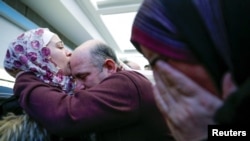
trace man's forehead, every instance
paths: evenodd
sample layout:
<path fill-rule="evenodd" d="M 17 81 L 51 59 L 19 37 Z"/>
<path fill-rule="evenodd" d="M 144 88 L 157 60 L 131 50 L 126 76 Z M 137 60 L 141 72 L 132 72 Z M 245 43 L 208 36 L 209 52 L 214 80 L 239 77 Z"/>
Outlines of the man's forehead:
<path fill-rule="evenodd" d="M 78 63 L 72 64 L 71 62 L 69 63 L 71 72 L 72 75 L 75 76 L 80 74 L 89 73 L 93 71 L 94 65 L 91 63 L 82 61 L 78 61 Z"/>
<path fill-rule="evenodd" d="M 69 65 L 71 69 L 77 66 L 79 66 L 79 64 L 84 64 L 83 60 L 82 62 L 80 57 L 79 59 L 76 58 L 71 56 L 69 61 Z"/>

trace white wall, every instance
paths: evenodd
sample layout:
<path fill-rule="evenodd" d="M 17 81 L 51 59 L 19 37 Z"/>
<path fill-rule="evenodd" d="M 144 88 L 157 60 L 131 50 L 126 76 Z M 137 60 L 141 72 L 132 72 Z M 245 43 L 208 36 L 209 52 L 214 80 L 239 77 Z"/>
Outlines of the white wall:
<path fill-rule="evenodd" d="M 15 79 L 11 76 L 4 70 L 3 65 L 3 61 L 5 57 L 6 51 L 10 42 L 20 34 L 24 31 L 24 30 L 14 24 L 6 19 L 4 17 L 0 16 L 0 46 L 0 78 L 2 79 L 15 81 L 13 80 Z M 5 82 L 0 82 L 0 85 L 5 86 L 7 85 L 2 84 Z M 6 86 L 8 86 L 12 83 L 8 83 L 8 85 Z"/>
<path fill-rule="evenodd" d="M 3 60 L 5 56 L 6 51 L 10 42 L 20 34 L 23 32 L 24 32 L 24 30 L 18 27 L 17 26 L 6 19 L 4 17 L 0 16 L 0 45 L 1 43 L 0 52 L 0 68 L 3 68 Z"/>

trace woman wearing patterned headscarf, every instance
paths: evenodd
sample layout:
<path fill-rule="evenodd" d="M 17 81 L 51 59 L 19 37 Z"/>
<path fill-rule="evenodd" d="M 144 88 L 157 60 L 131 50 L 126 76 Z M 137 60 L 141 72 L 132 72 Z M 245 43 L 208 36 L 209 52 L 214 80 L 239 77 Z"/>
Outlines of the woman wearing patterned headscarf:
<path fill-rule="evenodd" d="M 10 43 L 4 60 L 4 66 L 6 71 L 15 78 L 19 73 L 28 72 L 35 73 L 37 77 L 46 83 L 52 86 L 59 88 L 67 94 L 72 94 L 74 86 L 74 82 L 71 76 L 66 76 L 66 74 L 69 74 L 69 69 L 67 65 L 69 57 L 71 56 L 71 52 L 64 48 L 63 43 L 57 35 L 46 28 L 38 28 L 26 32 L 17 37 L 15 40 Z M 50 140 L 47 131 L 34 121 L 29 116 L 25 114 L 18 116 L 11 114 L 9 114 L 0 121 L 0 134 L 1 132 L 0 140 L 9 140 L 13 141 L 18 140 L 24 140 L 41 141 Z"/>
<path fill-rule="evenodd" d="M 58 36 L 47 29 L 43 28 L 38 28 L 24 33 L 17 37 L 14 41 L 10 43 L 5 57 L 4 64 L 5 69 L 8 73 L 14 77 L 17 73 L 22 71 L 27 72 L 27 71 L 35 73 L 37 77 L 44 81 L 44 82 L 61 88 L 67 93 L 72 90 L 72 78 L 63 74 L 68 73 L 67 67 L 67 63 L 69 58 L 71 54 L 66 48 L 65 50 L 63 43 Z"/>
<path fill-rule="evenodd" d="M 166 121 L 170 126 L 177 140 L 198 140 L 207 136 L 207 125 L 216 123 L 221 124 L 237 125 L 250 124 L 247 108 L 250 102 L 250 84 L 249 80 L 250 74 L 250 70 L 249 63 L 250 59 L 249 54 L 250 50 L 249 45 L 250 30 L 249 26 L 250 20 L 250 1 L 224 0 L 160 0 L 156 1 L 152 0 L 145 0 L 139 10 L 133 24 L 131 40 L 135 47 L 148 59 L 152 66 L 156 83 L 155 90 L 155 96 L 158 106 L 166 117 Z"/>

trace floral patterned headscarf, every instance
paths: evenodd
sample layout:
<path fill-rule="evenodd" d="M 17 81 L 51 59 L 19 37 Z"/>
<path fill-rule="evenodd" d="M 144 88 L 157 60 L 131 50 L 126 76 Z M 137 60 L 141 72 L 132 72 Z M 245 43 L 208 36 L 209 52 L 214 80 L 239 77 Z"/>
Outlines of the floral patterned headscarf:
<path fill-rule="evenodd" d="M 72 77 L 68 76 L 64 76 L 61 69 L 57 67 L 57 65 L 51 61 L 50 50 L 46 45 L 48 44 L 51 39 L 55 34 L 46 28 L 38 28 L 26 32 L 22 34 L 9 44 L 4 61 L 4 65 L 5 69 L 9 72 L 13 71 L 18 70 L 35 73 L 37 77 L 44 81 L 44 82 L 54 86 L 60 87 L 64 91 L 69 94 L 71 94 L 73 90 L 74 84 Z"/>

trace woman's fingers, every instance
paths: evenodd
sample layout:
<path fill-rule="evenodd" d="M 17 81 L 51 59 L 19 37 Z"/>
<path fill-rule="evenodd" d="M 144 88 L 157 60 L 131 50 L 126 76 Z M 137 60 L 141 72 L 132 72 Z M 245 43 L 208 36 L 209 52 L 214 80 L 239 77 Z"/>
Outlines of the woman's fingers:
<path fill-rule="evenodd" d="M 155 86 L 154 90 L 155 89 L 154 91 L 159 94 L 160 94 L 161 97 L 163 101 L 166 101 L 164 102 L 168 105 L 172 105 L 176 103 L 175 101 L 176 101 L 172 94 L 171 95 L 171 91 L 170 90 L 174 88 L 172 88 L 167 84 L 168 82 L 163 80 L 166 80 L 158 75 L 160 74 L 156 72 L 156 74 L 154 71 L 154 75 L 155 83 L 156 81 L 154 88 Z"/>
<path fill-rule="evenodd" d="M 186 76 L 181 72 L 175 69 L 165 62 L 158 60 L 155 66 L 155 73 L 157 73 L 158 74 L 160 79 L 164 82 L 165 86 L 166 87 L 170 88 L 171 92 L 171 94 L 174 94 L 176 98 L 176 94 L 180 94 L 188 96 L 194 96 L 201 93 L 208 93 L 207 91 L 193 81 L 188 77 Z"/>
<path fill-rule="evenodd" d="M 155 100 L 158 108 L 165 118 L 168 118 L 168 108 L 169 110 L 168 105 L 167 99 L 163 98 L 161 94 L 159 93 L 158 88 L 154 86 L 153 88 L 154 94 L 153 92 Z"/>

